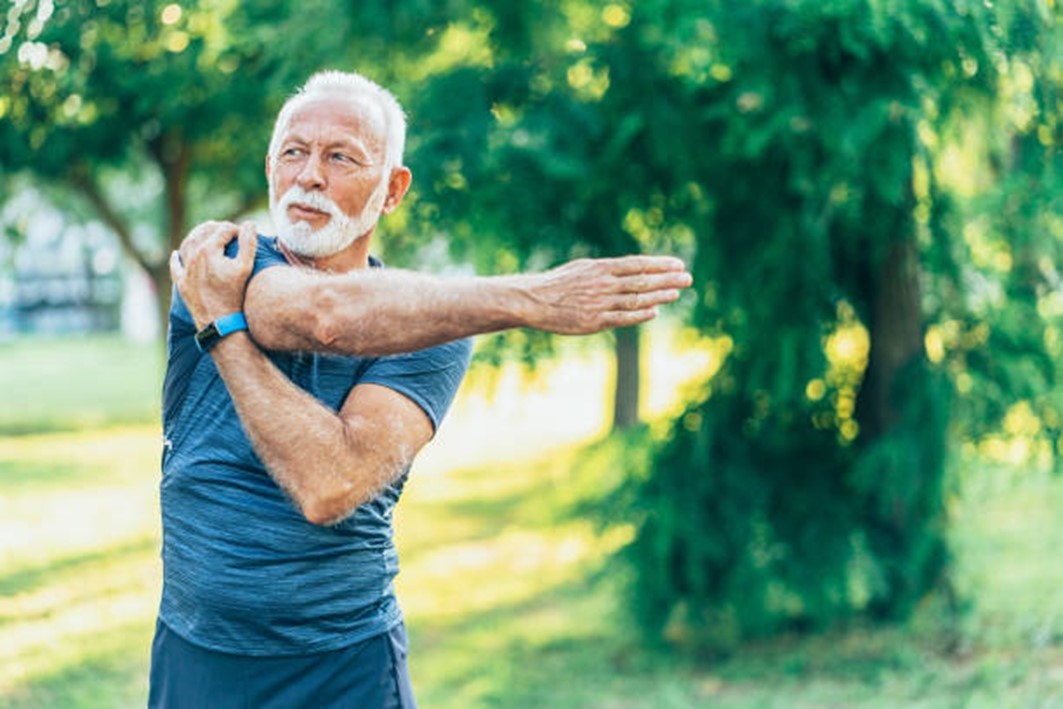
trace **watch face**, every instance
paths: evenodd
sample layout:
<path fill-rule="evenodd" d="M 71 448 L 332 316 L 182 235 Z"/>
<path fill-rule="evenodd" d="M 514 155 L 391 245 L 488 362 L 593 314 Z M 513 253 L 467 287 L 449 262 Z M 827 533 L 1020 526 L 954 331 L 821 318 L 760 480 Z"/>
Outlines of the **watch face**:
<path fill-rule="evenodd" d="M 195 338 L 197 345 L 202 352 L 208 351 L 217 341 L 221 339 L 221 335 L 215 322 L 212 322 L 196 333 Z"/>
<path fill-rule="evenodd" d="M 224 337 L 235 332 L 247 329 L 247 324 L 242 312 L 236 312 L 219 318 L 211 322 L 196 333 L 195 338 L 196 343 L 201 352 L 206 352 Z"/>

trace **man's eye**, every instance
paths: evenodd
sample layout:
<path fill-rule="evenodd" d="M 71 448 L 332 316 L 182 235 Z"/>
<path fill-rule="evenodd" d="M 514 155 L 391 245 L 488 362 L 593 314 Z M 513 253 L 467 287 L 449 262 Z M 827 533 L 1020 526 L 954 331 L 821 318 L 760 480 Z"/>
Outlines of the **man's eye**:
<path fill-rule="evenodd" d="M 282 157 L 295 157 L 301 155 L 303 151 L 299 148 L 295 147 L 291 147 L 282 151 Z"/>
<path fill-rule="evenodd" d="M 348 155 L 343 153 L 336 152 L 331 155 L 334 161 L 345 163 L 353 163 L 354 161 L 352 157 Z"/>

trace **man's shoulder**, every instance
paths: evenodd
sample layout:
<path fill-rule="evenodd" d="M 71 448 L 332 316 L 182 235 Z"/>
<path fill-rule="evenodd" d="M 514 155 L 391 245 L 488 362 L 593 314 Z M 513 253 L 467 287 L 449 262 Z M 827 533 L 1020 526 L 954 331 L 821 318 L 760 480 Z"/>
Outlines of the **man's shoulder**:
<path fill-rule="evenodd" d="M 277 237 L 259 235 L 257 243 L 253 275 L 263 270 L 272 266 L 286 266 L 290 265 L 279 246 Z"/>
<path fill-rule="evenodd" d="M 253 274 L 274 265 L 290 265 L 280 248 L 277 237 L 258 234 Z M 240 248 L 235 237 L 226 245 L 225 254 L 230 258 L 235 258 Z"/>

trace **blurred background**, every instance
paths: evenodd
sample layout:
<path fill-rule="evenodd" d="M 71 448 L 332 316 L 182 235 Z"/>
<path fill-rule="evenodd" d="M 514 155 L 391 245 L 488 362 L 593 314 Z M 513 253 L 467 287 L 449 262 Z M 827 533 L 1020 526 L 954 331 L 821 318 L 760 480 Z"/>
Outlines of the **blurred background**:
<path fill-rule="evenodd" d="M 418 462 L 396 521 L 404 567 L 398 583 L 411 635 L 413 679 L 424 707 L 961 706 L 1056 706 L 1063 702 L 1063 522 L 1061 332 L 1063 11 L 1054 0 L 640 0 L 251 1 L 8 0 L 0 19 L 0 706 L 143 706 L 150 639 L 159 595 L 159 400 L 170 251 L 203 219 L 255 219 L 267 230 L 263 156 L 281 102 L 317 68 L 357 69 L 392 90 L 408 110 L 412 193 L 377 233 L 376 246 L 388 263 L 446 274 L 544 269 L 569 257 L 676 253 L 690 264 L 696 285 L 654 325 L 578 340 L 520 332 L 478 340 L 474 367 L 443 430 Z"/>

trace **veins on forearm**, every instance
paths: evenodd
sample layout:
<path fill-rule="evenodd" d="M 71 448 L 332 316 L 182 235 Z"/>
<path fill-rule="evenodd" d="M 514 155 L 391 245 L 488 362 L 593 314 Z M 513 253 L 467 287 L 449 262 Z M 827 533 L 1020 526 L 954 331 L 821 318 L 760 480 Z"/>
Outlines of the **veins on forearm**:
<path fill-rule="evenodd" d="M 253 337 L 265 348 L 280 350 L 307 350 L 366 356 L 378 356 L 418 350 L 452 340 L 523 325 L 523 309 L 527 296 L 516 277 L 446 279 L 403 271 L 332 275 L 301 272 L 273 274 L 269 280 L 251 288 L 245 308 Z"/>

